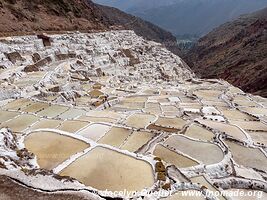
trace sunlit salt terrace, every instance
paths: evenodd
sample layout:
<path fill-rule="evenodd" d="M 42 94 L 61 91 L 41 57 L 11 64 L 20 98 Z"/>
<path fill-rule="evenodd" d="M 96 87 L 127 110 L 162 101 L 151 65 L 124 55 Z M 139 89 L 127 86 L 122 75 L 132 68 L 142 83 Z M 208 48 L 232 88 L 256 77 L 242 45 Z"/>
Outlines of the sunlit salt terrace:
<path fill-rule="evenodd" d="M 44 190 L 48 188 L 56 192 L 73 188 L 87 192 L 93 192 L 101 199 L 104 195 L 103 191 L 140 191 L 155 192 L 172 189 L 172 195 L 167 198 L 160 196 L 156 199 L 186 199 L 181 197 L 181 191 L 201 191 L 203 195 L 197 199 L 206 199 L 205 195 L 207 191 L 220 191 L 232 189 L 255 190 L 266 191 L 267 156 L 267 99 L 249 95 L 221 80 L 198 80 L 188 67 L 184 66 L 180 58 L 154 42 L 147 41 L 130 31 L 112 31 L 108 32 L 87 34 L 83 33 L 73 33 L 58 35 L 48 35 L 51 44 L 47 46 L 35 36 L 12 37 L 0 39 L 0 69 L 0 132 L 6 139 L 6 145 L 13 139 L 18 147 L 9 146 L 9 154 L 15 156 L 0 160 L 10 175 L 32 188 Z M 31 182 L 32 178 L 26 171 L 43 169 L 38 176 L 40 184 L 45 180 L 55 180 L 56 176 L 62 178 L 60 183 L 48 186 Z M 246 176 L 241 176 L 235 171 L 242 170 Z M 21 153 L 22 149 L 28 149 L 27 153 Z M 167 59 L 156 60 L 162 56 Z M 15 173 L 25 175 L 16 177 Z M 218 199 L 227 199 L 225 196 Z M 119 195 L 112 197 L 124 197 Z"/>

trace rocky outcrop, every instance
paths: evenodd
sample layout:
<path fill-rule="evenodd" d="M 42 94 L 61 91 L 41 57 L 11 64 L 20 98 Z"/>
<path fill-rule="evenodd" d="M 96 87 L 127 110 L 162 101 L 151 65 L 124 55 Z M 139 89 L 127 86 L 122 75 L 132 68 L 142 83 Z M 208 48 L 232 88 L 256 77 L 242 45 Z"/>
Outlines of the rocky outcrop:
<path fill-rule="evenodd" d="M 196 46 L 186 55 L 186 61 L 198 75 L 204 78 L 221 78 L 226 80 L 232 84 L 239 87 L 245 91 L 267 97 L 267 31 L 266 33 L 267 25 L 267 7 L 265 9 L 247 16 L 243 16 L 236 20 L 225 24 L 219 27 L 204 37 L 200 39 Z"/>

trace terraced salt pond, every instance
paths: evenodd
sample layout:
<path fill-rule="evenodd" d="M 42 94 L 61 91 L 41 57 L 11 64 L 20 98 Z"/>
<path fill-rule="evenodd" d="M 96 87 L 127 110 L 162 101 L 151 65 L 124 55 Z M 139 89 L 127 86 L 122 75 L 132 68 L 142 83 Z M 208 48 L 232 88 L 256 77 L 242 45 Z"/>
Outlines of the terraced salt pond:
<path fill-rule="evenodd" d="M 74 133 L 89 125 L 89 123 L 80 121 L 74 121 L 68 120 L 70 121 L 66 121 L 62 122 L 62 123 L 58 129 L 61 130 L 72 133 Z"/>
<path fill-rule="evenodd" d="M 86 114 L 87 112 L 84 110 L 72 108 L 68 110 L 60 115 L 59 114 L 59 118 L 64 119 L 62 120 L 67 119 L 73 119 L 81 116 Z"/>
<path fill-rule="evenodd" d="M 152 139 L 155 135 L 155 134 L 149 132 L 143 131 L 134 131 L 133 133 L 121 147 L 121 149 L 126 150 L 133 152 L 137 151 L 140 148 Z"/>
<path fill-rule="evenodd" d="M 99 140 L 99 143 L 107 144 L 118 148 L 119 147 L 122 145 L 125 140 L 129 137 L 132 132 L 132 130 L 123 128 L 116 127 L 112 127 L 108 133 L 106 133 L 106 135 Z"/>
<path fill-rule="evenodd" d="M 45 103 L 35 102 L 37 103 L 34 103 L 28 106 L 23 109 L 21 110 L 25 112 L 35 113 L 39 111 L 49 107 L 49 104 Z"/>
<path fill-rule="evenodd" d="M 231 121 L 231 123 L 236 125 L 240 127 L 245 130 L 259 131 L 263 131 L 267 132 L 267 125 L 261 122 L 257 121 L 245 121 L 247 122 L 239 121 Z"/>
<path fill-rule="evenodd" d="M 206 129 L 199 126 L 195 124 L 193 124 L 189 126 L 185 133 L 185 135 L 190 137 L 198 139 L 203 140 L 211 141 L 213 139 L 214 135 L 211 131 L 206 130 Z"/>
<path fill-rule="evenodd" d="M 198 120 L 198 122 L 211 128 L 219 131 L 224 132 L 228 135 L 240 140 L 246 140 L 247 138 L 246 136 L 238 127 L 224 123 L 211 121 L 212 120 Z"/>
<path fill-rule="evenodd" d="M 156 146 L 153 152 L 154 155 L 160 158 L 166 162 L 174 165 L 179 168 L 185 168 L 193 166 L 200 164 L 199 163 L 189 158 L 177 153 L 174 151 L 170 150 L 162 145 L 161 146 L 160 144 Z"/>
<path fill-rule="evenodd" d="M 101 138 L 109 131 L 110 127 L 110 126 L 104 124 L 96 123 L 94 124 L 93 124 L 85 128 L 79 132 L 77 134 L 81 135 L 86 138 L 96 141 L 97 141 Z"/>
<path fill-rule="evenodd" d="M 78 118 L 77 119 L 77 120 L 89 122 L 96 123 L 100 122 L 107 123 L 114 123 L 118 120 L 112 118 L 102 117 L 97 117 L 85 116 L 85 115 Z"/>
<path fill-rule="evenodd" d="M 63 121 L 55 120 L 43 119 L 39 121 L 32 126 L 31 125 L 30 130 L 43 129 L 52 129 L 58 127 L 62 122 Z"/>
<path fill-rule="evenodd" d="M 196 141 L 192 140 L 180 135 L 174 135 L 176 136 L 172 136 L 169 138 L 167 140 L 164 144 L 181 152 L 197 160 L 202 162 L 207 165 L 218 163 L 224 158 L 224 155 L 221 149 L 216 145 L 211 143 L 205 142 Z"/>
<path fill-rule="evenodd" d="M 112 150 L 101 147 L 96 147 L 85 155 L 81 157 L 60 172 L 60 175 L 73 177 L 88 186 L 90 186 L 100 190 L 117 191 L 123 191 L 124 189 L 128 191 L 140 191 L 144 188 L 150 188 L 154 183 L 154 177 L 153 170 L 151 166 L 148 162 L 134 158 Z"/>
<path fill-rule="evenodd" d="M 246 114 L 241 112 L 242 111 L 234 110 L 223 109 L 222 112 L 225 117 L 229 120 L 253 120 L 253 117 L 250 116 Z"/>
<path fill-rule="evenodd" d="M 241 109 L 241 110 L 251 114 L 254 115 L 259 116 L 263 116 L 261 115 L 267 116 L 267 108 L 255 107 L 243 107 L 239 109 Z"/>
<path fill-rule="evenodd" d="M 186 124 L 187 122 L 184 120 L 180 118 L 172 117 L 159 117 L 155 123 L 150 125 L 148 128 L 150 129 L 163 130 L 161 131 L 172 132 L 177 132 L 183 128 Z"/>
<path fill-rule="evenodd" d="M 266 147 L 267 143 L 267 132 L 250 132 L 252 131 L 248 132 L 248 133 L 254 142 L 257 143 L 264 144 Z"/>
<path fill-rule="evenodd" d="M 218 100 L 220 95 L 224 92 L 223 91 L 217 90 L 197 90 L 199 91 L 195 91 L 194 94 L 200 98 L 207 100 Z"/>
<path fill-rule="evenodd" d="M 254 168 L 265 171 L 267 170 L 267 159 L 266 157 L 259 149 L 249 148 L 242 146 L 233 142 L 226 141 L 226 143 L 229 147 L 233 155 L 234 160 L 240 165 L 246 166 L 247 167 Z"/>
<path fill-rule="evenodd" d="M 144 128 L 155 120 L 156 120 L 156 117 L 154 115 L 144 114 L 135 114 L 131 115 L 131 116 L 127 118 L 126 122 L 125 122 L 127 126 L 133 127 L 136 128 Z"/>
<path fill-rule="evenodd" d="M 53 118 L 68 110 L 69 108 L 64 106 L 56 105 L 52 105 L 47 108 L 37 113 L 39 114 L 36 115 L 41 116 L 49 117 Z"/>
<path fill-rule="evenodd" d="M 0 127 L 7 127 L 11 128 L 14 132 L 21 132 L 39 120 L 39 118 L 33 115 L 23 114 L 17 117 L 12 119 L 9 121 L 2 123 Z"/>
<path fill-rule="evenodd" d="M 90 145 L 83 142 L 79 140 L 66 136 L 51 132 L 33 132 L 26 137 L 24 143 L 26 148 L 37 156 L 37 161 L 40 167 L 46 169 L 51 170 L 74 154 L 81 152 L 90 146 Z"/>
<path fill-rule="evenodd" d="M 0 114 L 0 123 L 2 123 L 11 119 L 19 115 L 20 113 L 17 112 L 3 111 L 1 109 Z"/>
<path fill-rule="evenodd" d="M 197 183 L 203 186 L 204 186 L 210 191 L 214 193 L 218 192 L 218 190 L 217 190 L 207 181 L 205 177 L 201 176 L 197 176 L 199 177 L 194 177 L 190 179 L 193 183 Z M 220 200 L 227 200 L 222 196 L 221 196 L 216 197 Z"/>
<path fill-rule="evenodd" d="M 10 102 L 4 106 L 3 105 L 3 109 L 12 110 L 19 110 L 31 104 L 33 102 L 28 99 L 21 98 L 23 99 L 17 99 Z"/>

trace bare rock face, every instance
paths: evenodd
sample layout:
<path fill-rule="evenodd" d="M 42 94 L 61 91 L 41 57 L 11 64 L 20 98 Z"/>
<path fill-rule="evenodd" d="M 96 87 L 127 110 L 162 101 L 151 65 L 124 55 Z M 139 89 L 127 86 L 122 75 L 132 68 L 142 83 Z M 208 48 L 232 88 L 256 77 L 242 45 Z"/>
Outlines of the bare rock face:
<path fill-rule="evenodd" d="M 0 168 L 8 169 L 25 167 L 30 168 L 34 166 L 29 162 L 33 159 L 34 159 L 34 155 L 28 152 L 26 149 L 22 148 L 18 141 L 16 136 L 8 129 L 1 129 L 0 132 Z"/>
<path fill-rule="evenodd" d="M 52 59 L 49 57 L 47 57 L 43 59 L 38 61 L 38 62 L 32 65 L 29 65 L 24 68 L 24 71 L 27 72 L 33 72 L 40 71 L 41 67 L 42 67 L 52 62 Z"/>
<path fill-rule="evenodd" d="M 17 52 L 13 52 L 11 53 L 7 53 L 6 55 L 9 60 L 14 64 L 18 61 L 22 61 L 23 59 L 19 53 Z"/>
<path fill-rule="evenodd" d="M 239 87 L 247 92 L 267 97 L 267 35 L 266 31 L 267 27 L 267 8 L 263 10 L 250 15 L 244 16 L 232 22 L 227 23 L 214 30 L 204 37 L 200 39 L 196 46 L 188 53 L 185 60 L 197 74 L 204 78 L 221 78 L 227 80 L 232 84 Z"/>
<path fill-rule="evenodd" d="M 32 59 L 34 63 L 37 63 L 40 59 L 41 61 L 41 56 L 37 53 L 35 53 L 32 55 Z"/>

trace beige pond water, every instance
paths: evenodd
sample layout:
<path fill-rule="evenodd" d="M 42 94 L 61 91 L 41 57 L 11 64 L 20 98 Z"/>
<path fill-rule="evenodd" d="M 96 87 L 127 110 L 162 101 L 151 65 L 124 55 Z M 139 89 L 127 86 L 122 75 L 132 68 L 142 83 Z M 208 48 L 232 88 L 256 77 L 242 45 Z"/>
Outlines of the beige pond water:
<path fill-rule="evenodd" d="M 116 119 L 111 118 L 97 117 L 86 116 L 82 116 L 78 118 L 78 120 L 83 121 L 91 122 L 95 123 L 99 122 L 110 123 L 114 123 L 118 120 Z"/>
<path fill-rule="evenodd" d="M 22 109 L 22 111 L 26 112 L 35 113 L 48 107 L 49 107 L 49 104 L 45 103 L 36 102 L 34 103 L 33 103 L 30 105 Z"/>
<path fill-rule="evenodd" d="M 167 145 L 180 151 L 189 156 L 194 158 L 199 161 L 202 161 L 205 165 L 214 164 L 220 162 L 224 157 L 224 155 L 222 151 L 218 146 L 211 143 L 206 142 L 194 141 L 180 135 L 174 135 L 176 136 L 172 136 L 164 143 Z"/>
<path fill-rule="evenodd" d="M 247 138 L 246 136 L 238 127 L 227 124 L 224 123 L 205 120 L 198 120 L 200 123 L 214 129 L 219 131 L 224 132 L 228 135 L 229 135 L 237 139 L 242 140 L 246 140 Z"/>
<path fill-rule="evenodd" d="M 144 108 L 145 107 L 145 103 L 141 102 L 127 102 L 124 101 L 120 102 L 120 104 L 115 105 L 122 108 L 130 109 L 128 110 L 136 109 L 140 109 L 140 110 Z"/>
<path fill-rule="evenodd" d="M 41 120 L 33 125 L 34 126 L 30 127 L 30 130 L 43 129 L 48 128 L 52 129 L 58 127 L 62 121 L 56 120 L 43 119 Z"/>
<path fill-rule="evenodd" d="M 199 183 L 201 185 L 206 187 L 207 189 L 208 187 L 208 190 L 213 192 L 214 193 L 218 192 L 219 191 L 215 189 L 205 178 L 206 177 L 200 176 L 198 177 L 190 178 L 190 180 L 194 183 Z M 220 196 L 216 198 L 220 199 L 218 200 L 227 200 L 222 196 Z"/>
<path fill-rule="evenodd" d="M 133 96 L 131 97 L 127 97 L 122 100 L 125 102 L 143 102 L 143 103 L 147 101 L 147 97 L 145 96 Z"/>
<path fill-rule="evenodd" d="M 56 133 L 48 132 L 34 132 L 27 136 L 24 142 L 26 148 L 37 156 L 37 161 L 40 167 L 46 169 L 50 170 L 54 168 L 61 163 L 67 159 L 71 156 L 79 152 L 81 152 L 85 149 L 89 147 L 90 145 L 83 142 L 79 140 L 66 136 L 61 135 Z"/>
<path fill-rule="evenodd" d="M 264 124 L 258 121 L 231 121 L 231 123 L 237 125 L 243 129 L 248 130 L 263 131 L 267 132 L 267 125 Z"/>
<path fill-rule="evenodd" d="M 175 106 L 168 105 L 164 106 L 166 105 L 163 106 L 161 105 L 162 112 L 177 112 L 180 110 Z"/>
<path fill-rule="evenodd" d="M 70 109 L 60 115 L 59 114 L 59 118 L 64 119 L 74 119 L 78 117 L 86 114 L 87 112 L 87 111 L 79 109 L 71 108 Z"/>
<path fill-rule="evenodd" d="M 23 114 L 7 122 L 3 122 L 5 123 L 1 124 L 1 127 L 9 127 L 12 131 L 17 132 L 21 132 L 39 120 L 39 118 L 33 115 Z"/>
<path fill-rule="evenodd" d="M 145 110 L 144 108 L 143 110 L 148 113 L 158 115 L 162 114 L 161 113 L 161 109 L 159 104 L 157 103 L 147 103 L 146 106 Z"/>
<path fill-rule="evenodd" d="M 200 98 L 202 98 L 208 100 L 212 100 L 210 99 L 217 100 L 219 97 L 223 92 L 224 91 L 217 90 L 197 90 L 199 91 L 195 91 L 194 94 Z"/>
<path fill-rule="evenodd" d="M 77 133 L 80 135 L 81 135 L 86 138 L 91 139 L 95 141 L 97 141 L 101 138 L 109 131 L 110 127 L 110 126 L 102 124 L 101 124 L 95 123 L 97 124 L 93 124 L 84 129 Z"/>
<path fill-rule="evenodd" d="M 229 120 L 251 120 L 254 119 L 250 116 L 237 110 L 222 110 L 223 115 Z"/>
<path fill-rule="evenodd" d="M 56 105 L 52 105 L 42 111 L 38 112 L 38 114 L 36 115 L 50 117 L 52 118 L 55 117 L 68 110 L 69 108 L 65 106 Z"/>
<path fill-rule="evenodd" d="M 250 148 L 245 147 L 232 142 L 226 141 L 226 143 L 229 147 L 231 152 L 232 152 L 234 160 L 240 165 L 247 166 L 245 167 L 256 168 L 265 171 L 267 171 L 267 159 L 265 155 L 258 149 Z"/>
<path fill-rule="evenodd" d="M 229 196 L 231 199 L 232 200 L 266 200 L 267 198 L 267 193 L 265 192 L 254 190 L 238 189 L 229 189 L 225 191 L 228 192 Z M 243 196 L 239 195 L 237 194 L 244 194 Z M 255 194 L 256 195 L 251 195 L 251 194 Z"/>
<path fill-rule="evenodd" d="M 161 107 L 149 107 L 142 110 L 147 113 L 156 115 L 160 115 L 162 112 L 160 108 Z"/>
<path fill-rule="evenodd" d="M 260 105 L 252 101 L 246 100 L 248 101 L 234 101 L 232 102 L 238 106 L 248 106 L 246 107 L 253 106 L 258 106 Z"/>
<path fill-rule="evenodd" d="M 89 125 L 89 123 L 80 121 L 74 121 L 68 120 L 70 121 L 66 121 L 62 122 L 62 123 L 58 129 L 61 130 L 71 133 L 74 133 Z"/>
<path fill-rule="evenodd" d="M 2 123 L 15 117 L 19 115 L 21 113 L 16 112 L 4 111 L 0 111 L 0 123 Z"/>
<path fill-rule="evenodd" d="M 240 109 L 248 113 L 255 115 L 267 115 L 267 108 L 253 107 L 244 107 L 240 108 Z"/>
<path fill-rule="evenodd" d="M 157 121 L 156 120 L 155 125 L 166 127 L 174 128 L 182 130 L 181 129 L 186 125 L 186 121 L 180 118 L 171 118 L 163 117 L 159 117 Z"/>
<path fill-rule="evenodd" d="M 153 115 L 145 114 L 135 114 L 131 115 L 131 116 L 127 118 L 126 122 L 125 122 L 127 126 L 133 127 L 136 128 L 144 128 L 155 120 L 157 118 Z"/>
<path fill-rule="evenodd" d="M 121 147 L 121 149 L 126 150 L 133 152 L 137 151 L 140 148 L 152 139 L 155 135 L 153 133 L 142 131 L 134 131 L 133 133 Z"/>
<path fill-rule="evenodd" d="M 267 145 L 267 132 L 251 132 L 249 131 L 248 133 L 251 137 L 254 142 L 257 143 L 263 144 Z"/>
<path fill-rule="evenodd" d="M 31 104 L 32 102 L 33 104 L 33 102 L 27 99 L 19 99 L 12 101 L 7 104 L 4 107 L 3 105 L 3 109 L 16 110 L 22 109 L 23 108 Z"/>
<path fill-rule="evenodd" d="M 151 187 L 154 183 L 154 177 L 151 165 L 145 161 L 139 160 L 112 150 L 100 147 L 96 147 L 85 155 L 81 157 L 74 162 L 63 170 L 60 175 L 73 177 L 88 186 L 90 186 L 100 190 L 117 191 L 122 191 L 125 189 L 128 191 L 139 191 L 146 187 Z"/>
<path fill-rule="evenodd" d="M 173 164 L 177 167 L 180 168 L 185 168 L 197 165 L 199 164 L 193 160 L 175 152 L 175 151 L 170 150 L 163 146 L 158 144 L 155 148 L 153 154 L 158 157 L 165 161 L 165 162 Z"/>
<path fill-rule="evenodd" d="M 202 102 L 204 105 L 211 106 L 228 107 L 226 106 L 228 106 L 227 103 L 226 103 L 222 101 L 214 101 L 202 100 Z"/>
<path fill-rule="evenodd" d="M 187 193 L 180 191 L 174 194 L 173 195 L 166 198 L 161 199 L 164 200 L 206 200 L 206 198 L 202 195 L 203 196 L 199 196 L 197 192 L 199 191 L 189 190 L 188 189 Z M 196 195 L 194 196 L 195 195 L 190 196 L 190 195 L 195 193 L 196 191 Z"/>
<path fill-rule="evenodd" d="M 132 132 L 131 130 L 123 128 L 116 127 L 112 127 L 104 137 L 99 140 L 99 143 L 107 144 L 119 148 L 123 143 L 129 136 Z"/>
<path fill-rule="evenodd" d="M 211 131 L 208 131 L 208 130 L 197 125 L 193 124 L 194 125 L 190 125 L 190 127 L 186 130 L 185 135 L 189 136 L 190 137 L 202 140 L 206 140 L 211 141 L 213 139 L 214 135 Z"/>
<path fill-rule="evenodd" d="M 108 118 L 112 118 L 117 119 L 122 117 L 124 115 L 122 114 L 111 111 L 105 111 L 107 110 L 100 111 L 92 110 L 93 111 L 89 111 L 87 114 L 87 116 L 96 117 Z"/>

